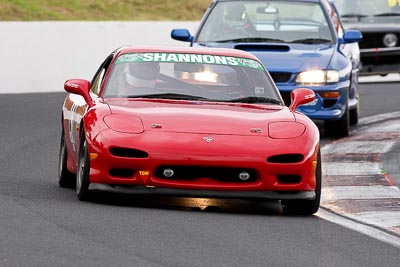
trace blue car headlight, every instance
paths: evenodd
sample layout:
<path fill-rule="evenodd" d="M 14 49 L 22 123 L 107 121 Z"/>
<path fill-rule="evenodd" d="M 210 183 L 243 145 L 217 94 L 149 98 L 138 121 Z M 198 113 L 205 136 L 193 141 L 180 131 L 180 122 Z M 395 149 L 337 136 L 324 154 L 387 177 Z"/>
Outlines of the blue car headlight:
<path fill-rule="evenodd" d="M 336 70 L 310 70 L 308 71 L 302 72 L 297 75 L 296 79 L 296 83 L 303 85 L 307 85 L 311 86 L 316 85 L 322 85 L 326 83 L 334 83 L 339 81 L 339 72 Z"/>

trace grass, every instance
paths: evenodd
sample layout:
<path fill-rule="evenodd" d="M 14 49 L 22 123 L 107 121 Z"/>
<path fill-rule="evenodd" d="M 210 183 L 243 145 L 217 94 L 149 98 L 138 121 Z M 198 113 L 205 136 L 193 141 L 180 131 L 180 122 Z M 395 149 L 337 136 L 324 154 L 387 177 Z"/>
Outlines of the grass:
<path fill-rule="evenodd" d="M 204 12 L 211 2 L 211 0 L 0 0 L 0 21 L 71 21 L 75 20 L 82 21 L 102 21 L 115 20 L 120 21 L 155 20 L 161 21 L 164 20 L 187 20 L 191 21 L 200 20 Z"/>

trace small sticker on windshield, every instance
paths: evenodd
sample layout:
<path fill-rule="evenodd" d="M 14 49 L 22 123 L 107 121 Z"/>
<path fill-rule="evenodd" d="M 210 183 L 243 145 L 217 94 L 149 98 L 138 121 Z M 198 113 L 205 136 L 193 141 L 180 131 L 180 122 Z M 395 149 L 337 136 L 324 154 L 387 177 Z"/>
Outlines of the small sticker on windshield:
<path fill-rule="evenodd" d="M 264 96 L 265 92 L 265 91 L 264 87 L 255 87 L 255 96 Z"/>

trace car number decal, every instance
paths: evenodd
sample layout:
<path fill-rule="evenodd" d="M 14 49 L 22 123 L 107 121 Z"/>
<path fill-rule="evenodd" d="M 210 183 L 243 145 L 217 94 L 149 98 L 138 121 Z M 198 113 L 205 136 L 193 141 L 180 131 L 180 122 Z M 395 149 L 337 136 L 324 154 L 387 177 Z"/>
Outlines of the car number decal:
<path fill-rule="evenodd" d="M 255 87 L 254 89 L 256 97 L 257 96 L 264 96 L 265 92 L 265 91 L 264 87 Z"/>

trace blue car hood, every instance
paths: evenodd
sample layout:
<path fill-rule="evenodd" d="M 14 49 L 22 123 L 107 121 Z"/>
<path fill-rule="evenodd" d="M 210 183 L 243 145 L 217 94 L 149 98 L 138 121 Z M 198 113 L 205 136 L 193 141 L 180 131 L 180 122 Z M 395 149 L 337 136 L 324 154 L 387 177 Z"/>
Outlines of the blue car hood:
<path fill-rule="evenodd" d="M 233 48 L 247 51 L 257 56 L 263 63 L 270 72 L 288 72 L 295 73 L 311 69 L 328 69 L 329 64 L 333 55 L 335 52 L 336 46 L 332 44 L 320 44 L 316 45 L 304 44 L 282 44 L 248 43 L 207 43 L 206 46 L 211 47 Z"/>

